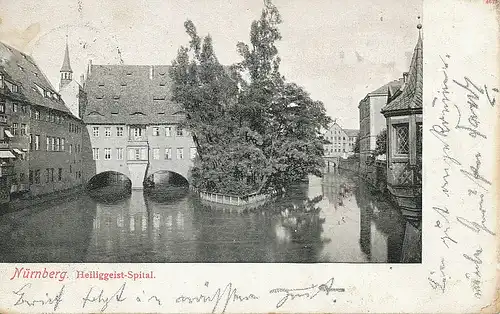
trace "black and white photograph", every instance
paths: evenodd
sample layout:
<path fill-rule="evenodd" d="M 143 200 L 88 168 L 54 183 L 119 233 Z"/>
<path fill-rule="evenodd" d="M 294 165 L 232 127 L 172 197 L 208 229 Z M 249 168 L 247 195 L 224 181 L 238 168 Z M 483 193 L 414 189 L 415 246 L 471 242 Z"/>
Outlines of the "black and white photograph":
<path fill-rule="evenodd" d="M 284 263 L 421 263 L 423 36 L 422 1 L 378 1 L 368 6 L 342 1 L 318 1 L 306 12 L 286 1 L 243 1 L 243 6 L 225 1 L 173 1 L 158 5 L 152 2 L 131 11 L 123 4 L 110 5 L 117 10 L 108 13 L 104 6 L 86 7 L 83 0 L 60 6 L 55 19 L 25 28 L 23 37 L 1 35 L 0 114 L 1 165 L 0 262 L 210 263 L 217 262 Z M 97 11 L 101 21 L 86 21 L 87 10 Z M 24 22 L 6 17 L 1 24 L 23 26 Z M 33 8 L 43 10 L 42 1 Z"/>
<path fill-rule="evenodd" d="M 498 218 L 500 163 L 498 98 L 500 94 L 499 66 L 500 0 L 116 0 L 0 0 L 0 313 L 486 313 L 498 313 Z"/>

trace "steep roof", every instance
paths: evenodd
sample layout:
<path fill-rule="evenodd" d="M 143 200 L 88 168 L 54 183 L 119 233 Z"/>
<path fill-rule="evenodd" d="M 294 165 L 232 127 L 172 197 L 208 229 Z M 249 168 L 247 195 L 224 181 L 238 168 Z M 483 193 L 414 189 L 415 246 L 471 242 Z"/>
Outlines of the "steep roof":
<path fill-rule="evenodd" d="M 385 114 L 391 112 L 412 109 L 422 109 L 423 79 L 423 45 L 420 33 L 413 55 L 409 71 L 408 78 L 399 95 L 397 96 L 384 107 L 381 112 Z"/>
<path fill-rule="evenodd" d="M 184 117 L 182 106 L 171 101 L 173 84 L 169 74 L 170 65 L 91 65 L 84 89 L 87 94 L 87 105 L 83 120 L 87 123 L 103 124 L 108 123 L 127 124 L 176 123 L 182 121 Z"/>
<path fill-rule="evenodd" d="M 69 54 L 68 44 L 66 42 L 65 53 L 64 58 L 62 66 L 60 70 L 60 72 L 73 72 L 71 68 Z"/>
<path fill-rule="evenodd" d="M 32 57 L 12 47 L 0 42 L 0 72 L 9 80 L 18 85 L 19 93 L 12 93 L 6 88 L 0 91 L 0 93 L 5 94 L 26 101 L 30 103 L 65 112 L 70 113 L 69 109 L 65 105 L 56 91 L 50 83 L 45 75 L 38 66 Z M 51 96 L 46 95 L 46 92 L 50 92 Z"/>
<path fill-rule="evenodd" d="M 347 135 L 347 136 L 351 137 L 356 136 L 358 136 L 359 132 L 359 130 L 357 129 L 343 129 Z"/>
<path fill-rule="evenodd" d="M 399 89 L 403 84 L 402 80 L 395 80 L 386 84 L 367 94 L 367 96 L 383 95 L 387 95 L 390 88 L 392 90 Z"/>

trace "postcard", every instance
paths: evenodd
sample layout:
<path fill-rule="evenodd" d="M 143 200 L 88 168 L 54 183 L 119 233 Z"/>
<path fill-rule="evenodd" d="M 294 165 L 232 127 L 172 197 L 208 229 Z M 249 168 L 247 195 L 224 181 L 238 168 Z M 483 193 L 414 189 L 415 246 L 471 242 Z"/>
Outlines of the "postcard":
<path fill-rule="evenodd" d="M 0 0 L 0 312 L 5 313 L 374 313 L 498 313 L 498 234 L 499 174 L 499 4 L 497 0 L 381 0 L 367 1 L 275 0 L 147 0 L 100 1 L 94 0 Z"/>

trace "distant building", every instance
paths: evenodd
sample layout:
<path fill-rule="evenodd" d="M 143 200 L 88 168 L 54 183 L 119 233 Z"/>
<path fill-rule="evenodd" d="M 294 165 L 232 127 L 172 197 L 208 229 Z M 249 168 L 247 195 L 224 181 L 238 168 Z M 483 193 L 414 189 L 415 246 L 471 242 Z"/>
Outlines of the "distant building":
<path fill-rule="evenodd" d="M 73 79 L 73 72 L 71 68 L 68 45 L 66 45 L 65 53 L 62 66 L 60 70 L 60 77 L 59 92 L 66 106 L 74 116 L 81 119 L 85 108 L 86 100 L 86 94 L 85 94 L 82 86 L 83 84 L 83 74 L 80 80 L 81 80 L 81 84 L 74 80 Z"/>
<path fill-rule="evenodd" d="M 387 136 L 387 186 L 389 191 L 395 198 L 404 215 L 407 219 L 417 221 L 421 220 L 422 202 L 422 134 L 423 112 L 422 100 L 423 90 L 423 46 L 420 33 L 413 55 L 409 72 L 405 77 L 404 84 L 399 90 L 390 91 L 387 105 L 381 110 L 385 117 L 388 131 Z M 417 28 L 421 29 L 420 23 Z"/>
<path fill-rule="evenodd" d="M 177 173 L 188 179 L 192 161 L 196 154 L 196 149 L 190 134 L 179 125 L 186 118 L 182 106 L 171 101 L 173 83 L 168 73 L 170 66 L 162 65 L 155 66 L 139 65 L 94 65 L 90 63 L 84 87 L 88 103 L 83 117 L 89 133 L 97 174 L 108 171 L 114 171 L 125 175 L 132 180 L 132 188 L 141 189 L 146 178 L 160 171 Z"/>
<path fill-rule="evenodd" d="M 356 140 L 358 136 L 359 130 L 349 129 L 345 129 L 340 126 L 335 120 L 326 131 L 324 134 L 324 138 L 331 143 L 324 145 L 324 155 L 328 157 L 345 157 L 352 154 L 355 146 Z"/>
<path fill-rule="evenodd" d="M 366 173 L 368 169 L 369 158 L 373 153 L 376 148 L 376 137 L 382 130 L 386 128 L 386 122 L 385 118 L 380 111 L 387 103 L 389 93 L 398 89 L 402 86 L 403 80 L 401 79 L 390 82 L 379 88 L 367 94 L 363 100 L 361 100 L 358 107 L 359 111 L 359 119 L 360 123 L 359 138 L 360 162 L 360 173 Z"/>
<path fill-rule="evenodd" d="M 67 189 L 80 185 L 85 179 L 82 170 L 83 134 L 85 130 L 82 121 L 73 115 L 65 105 L 60 94 L 54 89 L 36 63 L 33 58 L 5 44 L 0 43 L 0 178 L 0 202 L 10 201 L 18 197 L 27 197 L 44 194 Z"/>

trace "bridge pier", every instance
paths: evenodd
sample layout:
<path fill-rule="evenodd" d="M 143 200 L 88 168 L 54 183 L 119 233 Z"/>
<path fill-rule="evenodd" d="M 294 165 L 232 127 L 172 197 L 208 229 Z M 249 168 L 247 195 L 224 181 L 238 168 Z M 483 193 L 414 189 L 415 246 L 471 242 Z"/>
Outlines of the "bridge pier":
<path fill-rule="evenodd" d="M 140 163 L 142 164 L 137 163 L 131 164 L 130 163 L 126 166 L 128 166 L 129 173 L 129 177 L 132 183 L 132 189 L 141 190 L 143 189 L 143 184 L 146 172 L 147 167 L 147 163 Z"/>

